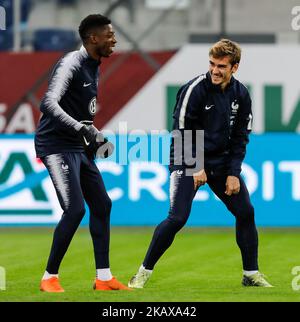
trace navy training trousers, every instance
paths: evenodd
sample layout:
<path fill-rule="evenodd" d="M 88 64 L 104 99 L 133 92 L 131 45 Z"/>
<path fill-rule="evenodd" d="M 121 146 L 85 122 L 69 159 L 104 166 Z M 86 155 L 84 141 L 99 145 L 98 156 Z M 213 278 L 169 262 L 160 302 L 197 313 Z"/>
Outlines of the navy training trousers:
<path fill-rule="evenodd" d="M 164 252 L 169 248 L 173 241 L 177 232 L 184 226 L 187 221 L 190 214 L 193 199 L 197 191 L 194 188 L 193 176 L 185 176 L 185 170 L 178 170 L 170 170 L 170 207 L 168 217 L 157 226 L 154 232 L 151 242 L 144 260 L 143 264 L 146 269 L 152 269 Z M 227 175 L 214 174 L 207 172 L 207 183 L 212 190 L 220 199 L 231 213 L 235 216 L 236 222 L 236 240 L 241 252 L 244 270 L 258 270 L 258 237 L 254 217 L 254 209 L 251 203 L 247 188 L 241 176 L 239 176 L 240 184 L 240 190 L 238 194 L 229 196 L 225 194 L 226 187 L 225 187 Z"/>
<path fill-rule="evenodd" d="M 42 160 L 48 171 L 55 188 L 58 199 L 63 210 L 62 216 L 54 231 L 53 241 L 46 269 L 50 274 L 57 274 L 62 260 L 77 229 L 85 213 L 85 206 L 84 201 L 86 201 L 90 211 L 89 228 L 93 243 L 96 269 L 103 268 L 109 268 L 109 251 L 110 229 L 110 215 L 112 203 L 107 193 L 100 173 L 94 161 L 87 158 L 86 154 L 82 152 L 64 152 L 66 153 L 52 154 L 42 158 Z"/>

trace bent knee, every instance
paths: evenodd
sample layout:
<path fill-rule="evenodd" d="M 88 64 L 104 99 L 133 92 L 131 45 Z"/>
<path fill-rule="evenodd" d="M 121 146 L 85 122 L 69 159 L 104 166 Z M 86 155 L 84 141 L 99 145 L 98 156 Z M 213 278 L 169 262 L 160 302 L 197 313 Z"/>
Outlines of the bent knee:
<path fill-rule="evenodd" d="M 86 212 L 84 205 L 76 207 L 69 207 L 67 210 L 68 213 L 72 214 L 72 216 L 78 218 L 82 218 L 85 214 L 85 210 Z"/>
<path fill-rule="evenodd" d="M 111 212 L 112 204 L 112 203 L 111 199 L 107 196 L 107 198 L 98 202 L 94 202 L 93 205 L 89 205 L 90 209 L 94 214 L 104 216 L 102 215 L 109 217 Z"/>
<path fill-rule="evenodd" d="M 240 220 L 247 221 L 253 221 L 254 219 L 254 207 L 251 205 L 253 204 L 245 204 L 247 205 L 243 205 L 243 206 L 236 209 L 233 209 L 232 212 L 235 217 Z"/>
<path fill-rule="evenodd" d="M 173 214 L 170 214 L 167 218 L 168 221 L 174 226 L 178 229 L 180 229 L 186 224 L 187 220 L 188 219 L 184 216 L 178 216 L 177 214 L 177 216 Z"/>

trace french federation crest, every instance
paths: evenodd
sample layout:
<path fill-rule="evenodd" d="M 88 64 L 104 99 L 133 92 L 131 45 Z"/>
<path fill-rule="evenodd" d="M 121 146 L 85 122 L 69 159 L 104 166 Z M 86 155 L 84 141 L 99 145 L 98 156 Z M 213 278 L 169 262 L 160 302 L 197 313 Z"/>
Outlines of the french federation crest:
<path fill-rule="evenodd" d="M 231 105 L 232 113 L 235 114 L 237 113 L 239 107 L 239 103 L 238 105 L 237 100 L 234 100 Z"/>

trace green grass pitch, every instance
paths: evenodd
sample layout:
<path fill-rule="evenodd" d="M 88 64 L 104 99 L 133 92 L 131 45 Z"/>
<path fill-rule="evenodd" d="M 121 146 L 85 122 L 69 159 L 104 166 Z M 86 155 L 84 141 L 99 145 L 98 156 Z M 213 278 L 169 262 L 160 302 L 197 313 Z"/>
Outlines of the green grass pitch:
<path fill-rule="evenodd" d="M 36 302 L 45 301 L 55 301 L 84 302 L 88 301 L 109 302 L 156 302 L 245 301 L 300 301 L 300 291 L 293 291 L 291 284 L 294 277 L 291 272 L 294 266 L 300 266 L 299 245 L 300 229 L 259 229 L 260 244 L 259 251 L 259 259 L 260 269 L 276 287 L 272 288 L 246 288 L 241 286 L 241 261 L 240 254 L 235 242 L 234 228 L 219 229 L 213 228 L 185 228 L 177 235 L 173 244 L 158 263 L 148 284 L 144 289 L 131 292 L 122 291 L 96 292 L 91 289 L 95 272 L 91 238 L 87 229 L 83 228 L 78 230 L 64 259 L 60 271 L 61 282 L 66 292 L 58 294 L 48 294 L 39 291 L 39 283 L 45 267 L 52 238 L 53 228 L 0 228 L 0 265 L 6 269 L 6 291 L 0 291 L 0 302 L 13 301 L 32 301 Z M 153 228 L 113 227 L 111 233 L 110 259 L 112 272 L 120 281 L 127 283 L 128 279 L 135 273 L 142 261 L 152 236 Z"/>

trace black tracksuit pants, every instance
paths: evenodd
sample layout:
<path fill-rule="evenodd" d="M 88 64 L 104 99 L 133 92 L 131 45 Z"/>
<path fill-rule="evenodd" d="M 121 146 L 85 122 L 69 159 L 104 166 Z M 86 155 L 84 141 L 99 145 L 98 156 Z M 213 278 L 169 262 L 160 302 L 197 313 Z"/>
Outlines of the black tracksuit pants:
<path fill-rule="evenodd" d="M 171 170 L 170 183 L 170 205 L 169 216 L 156 227 L 152 240 L 143 263 L 146 269 L 152 269 L 159 259 L 172 243 L 176 234 L 185 224 L 189 216 L 193 199 L 197 191 L 194 188 L 193 176 L 185 176 L 184 171 L 178 170 Z M 254 219 L 254 209 L 250 201 L 249 194 L 243 179 L 239 176 L 240 184 L 240 192 L 236 195 L 229 196 L 225 194 L 225 187 L 227 176 L 221 174 L 215 175 L 207 173 L 207 183 L 215 194 L 217 195 L 227 208 L 236 218 L 236 240 L 241 252 L 244 270 L 258 270 L 258 264 L 257 260 L 258 252 L 258 237 Z"/>
<path fill-rule="evenodd" d="M 84 201 L 86 201 L 90 211 L 89 227 L 93 243 L 96 268 L 109 268 L 109 250 L 110 228 L 110 221 L 111 201 L 107 193 L 100 173 L 94 161 L 87 158 L 86 154 L 82 152 L 64 152 L 66 153 L 52 154 L 42 158 L 42 160 L 48 170 L 56 191 L 61 206 L 63 210 L 63 214 L 58 224 L 55 229 L 51 250 L 46 270 L 52 274 L 57 274 L 62 260 L 75 233 L 85 213 L 85 206 Z"/>

